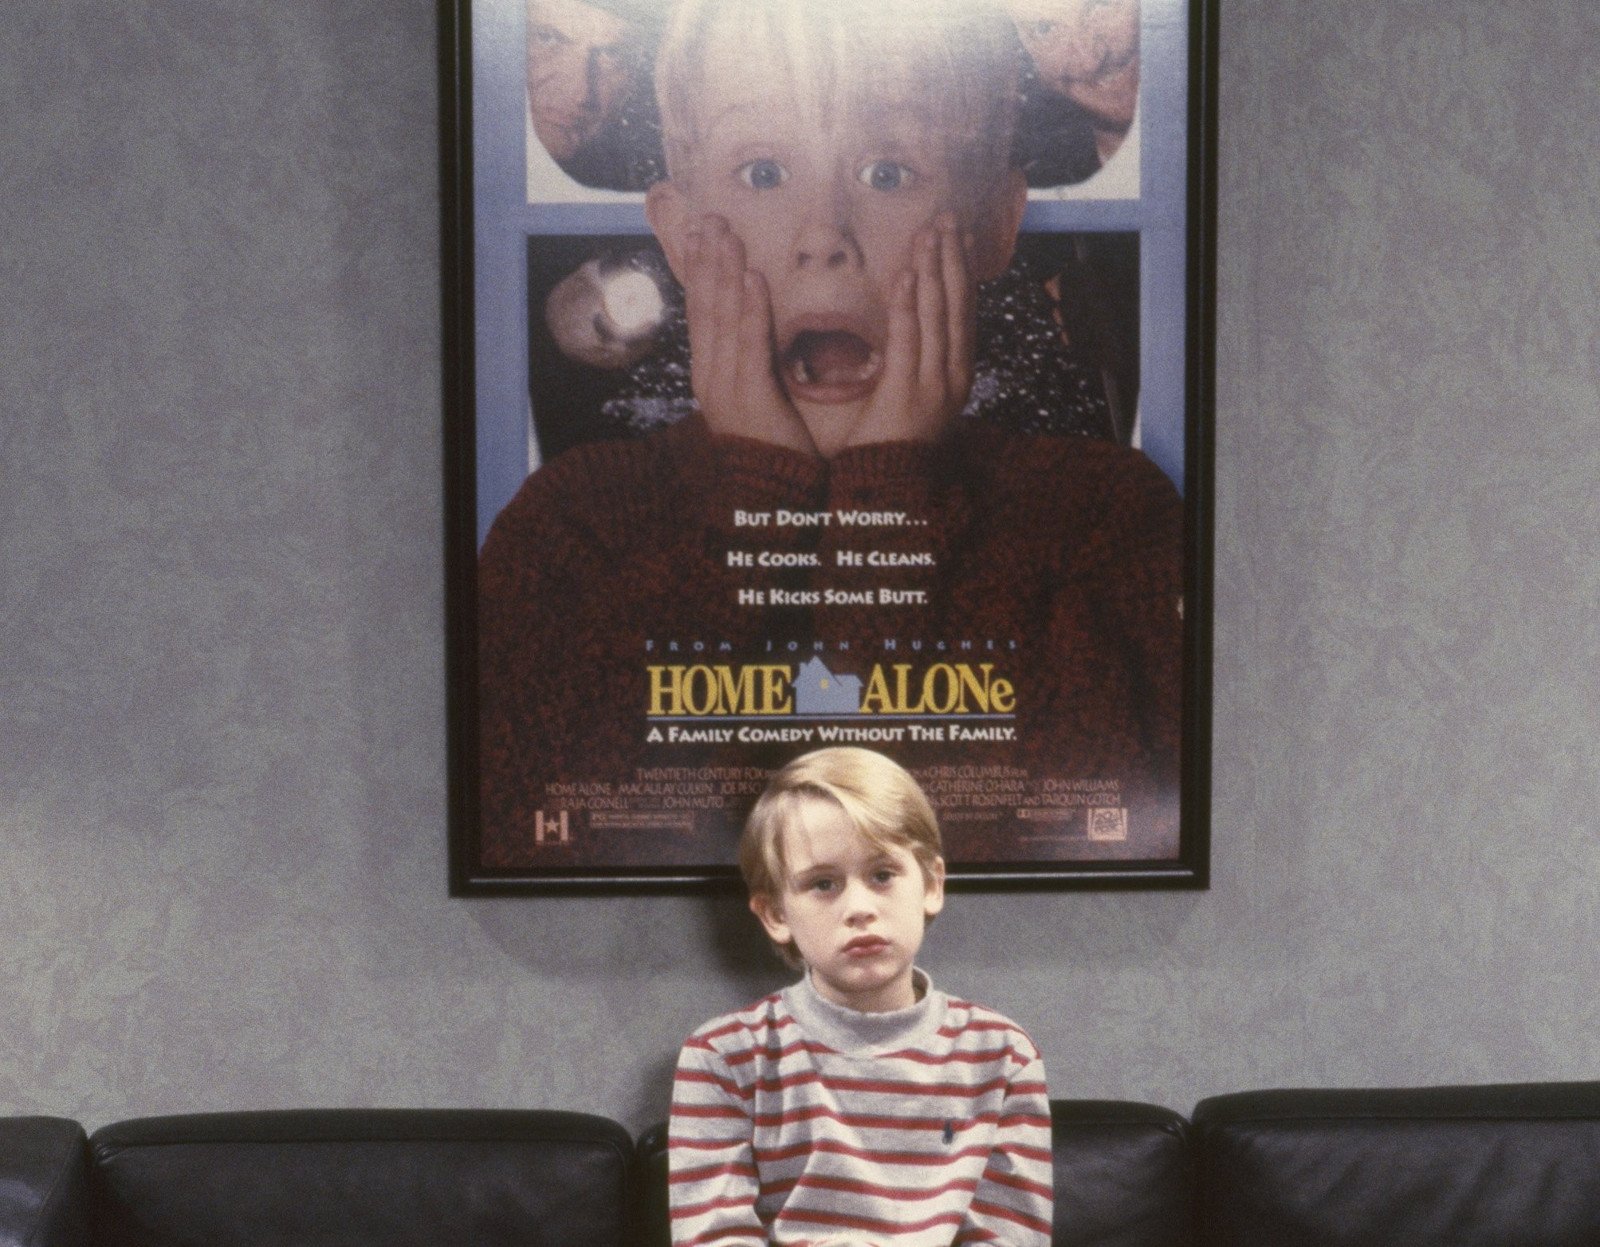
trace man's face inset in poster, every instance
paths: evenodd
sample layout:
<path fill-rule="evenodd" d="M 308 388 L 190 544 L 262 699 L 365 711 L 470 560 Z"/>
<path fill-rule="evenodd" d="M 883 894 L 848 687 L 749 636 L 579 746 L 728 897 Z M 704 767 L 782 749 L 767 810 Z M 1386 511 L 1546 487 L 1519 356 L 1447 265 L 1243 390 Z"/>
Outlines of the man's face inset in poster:
<path fill-rule="evenodd" d="M 633 23 L 583 0 L 527 0 L 527 91 L 531 124 L 539 140 L 558 164 L 572 160 L 617 114 L 628 95 L 639 66 Z"/>
<path fill-rule="evenodd" d="M 1138 97 L 1140 0 L 1005 0 L 1005 6 L 1045 88 L 1077 104 L 1094 122 L 1103 160 L 1113 153 L 1132 121 Z"/>

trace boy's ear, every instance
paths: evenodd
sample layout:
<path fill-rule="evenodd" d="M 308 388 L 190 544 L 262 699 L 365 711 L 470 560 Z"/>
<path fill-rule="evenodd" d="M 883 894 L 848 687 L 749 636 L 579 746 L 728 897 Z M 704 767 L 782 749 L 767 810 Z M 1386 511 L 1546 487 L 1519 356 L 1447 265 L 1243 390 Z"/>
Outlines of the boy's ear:
<path fill-rule="evenodd" d="M 684 283 L 683 259 L 690 218 L 690 208 L 684 193 L 669 178 L 652 184 L 646 193 L 645 212 L 651 228 L 662 248 L 670 268 L 680 284 Z"/>
<path fill-rule="evenodd" d="M 1027 186 L 1024 173 L 1019 169 L 1008 169 L 1002 184 L 985 197 L 974 223 L 974 244 L 973 267 L 975 280 L 990 280 L 1002 274 L 1010 264 L 1027 201 Z"/>
<path fill-rule="evenodd" d="M 943 857 L 935 857 L 924 870 L 925 892 L 923 911 L 926 918 L 931 918 L 942 910 L 944 906 L 945 893 L 944 888 L 946 873 Z"/>
<path fill-rule="evenodd" d="M 781 907 L 769 896 L 761 894 L 751 896 L 749 903 L 749 907 L 759 920 L 772 941 L 781 946 L 790 942 L 791 937 L 788 925 L 783 918 Z"/>

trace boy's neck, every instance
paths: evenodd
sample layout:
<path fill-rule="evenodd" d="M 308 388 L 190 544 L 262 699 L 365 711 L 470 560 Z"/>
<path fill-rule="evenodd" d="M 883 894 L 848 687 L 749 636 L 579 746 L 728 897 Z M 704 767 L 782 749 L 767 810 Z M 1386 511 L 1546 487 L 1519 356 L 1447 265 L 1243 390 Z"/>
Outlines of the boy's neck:
<path fill-rule="evenodd" d="M 800 411 L 801 418 L 821 458 L 830 461 L 849 446 L 851 434 L 862 413 L 855 407 L 830 409 L 809 405 Z"/>
<path fill-rule="evenodd" d="M 830 462 L 846 451 L 855 448 L 857 444 L 853 438 L 864 414 L 863 406 L 842 406 L 831 408 L 814 405 L 800 410 L 801 419 L 816 448 L 819 458 Z M 936 439 L 931 436 L 925 439 L 907 438 L 906 442 L 924 441 L 931 444 Z"/>
<path fill-rule="evenodd" d="M 866 1015 L 881 1015 L 897 1013 L 913 1008 L 924 999 L 927 988 L 927 976 L 912 966 L 907 970 L 905 979 L 886 984 L 869 995 L 852 998 L 839 996 L 825 989 L 808 968 L 807 973 L 811 988 L 820 998 L 831 1004 L 854 1013 Z"/>
<path fill-rule="evenodd" d="M 918 1042 L 920 1037 L 935 1033 L 946 1021 L 948 1002 L 932 988 L 926 974 L 919 969 L 915 973 L 919 999 L 910 1007 L 885 1013 L 863 1012 L 836 1005 L 818 992 L 813 982 L 805 981 L 795 984 L 784 993 L 790 1009 L 809 1037 L 845 1055 L 865 1055 Z"/>

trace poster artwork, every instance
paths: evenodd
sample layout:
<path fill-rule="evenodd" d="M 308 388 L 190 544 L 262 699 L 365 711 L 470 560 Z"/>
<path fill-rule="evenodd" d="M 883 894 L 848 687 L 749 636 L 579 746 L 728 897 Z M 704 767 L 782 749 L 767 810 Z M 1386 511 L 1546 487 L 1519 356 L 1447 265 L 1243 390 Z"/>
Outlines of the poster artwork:
<path fill-rule="evenodd" d="M 1140 0 L 525 0 L 527 221 L 555 202 L 635 214 L 625 232 L 566 207 L 565 228 L 524 231 L 531 470 L 488 521 L 477 564 L 477 861 L 487 873 L 713 874 L 730 868 L 741 820 L 774 767 L 829 743 L 878 748 L 909 768 L 937 807 L 953 871 L 1073 862 L 1172 860 L 1179 853 L 1185 530 L 1181 474 L 1141 450 L 1141 230 L 1134 224 L 1041 228 L 1036 217 L 1076 197 L 1136 202 L 1140 194 Z"/>

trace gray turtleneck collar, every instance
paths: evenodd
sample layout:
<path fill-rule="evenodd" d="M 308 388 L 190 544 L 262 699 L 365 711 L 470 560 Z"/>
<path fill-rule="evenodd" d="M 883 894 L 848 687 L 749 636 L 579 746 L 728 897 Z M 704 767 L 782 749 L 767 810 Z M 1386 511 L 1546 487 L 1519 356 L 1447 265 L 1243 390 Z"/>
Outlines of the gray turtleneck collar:
<path fill-rule="evenodd" d="M 910 1046 L 935 1034 L 944 1023 L 948 1004 L 945 994 L 934 989 L 928 975 L 920 969 L 913 970 L 913 980 L 921 996 L 915 1004 L 904 1009 L 880 1012 L 863 1012 L 828 1001 L 816 990 L 809 973 L 799 982 L 781 992 L 787 1008 L 809 1037 L 846 1056 L 868 1057 Z"/>

